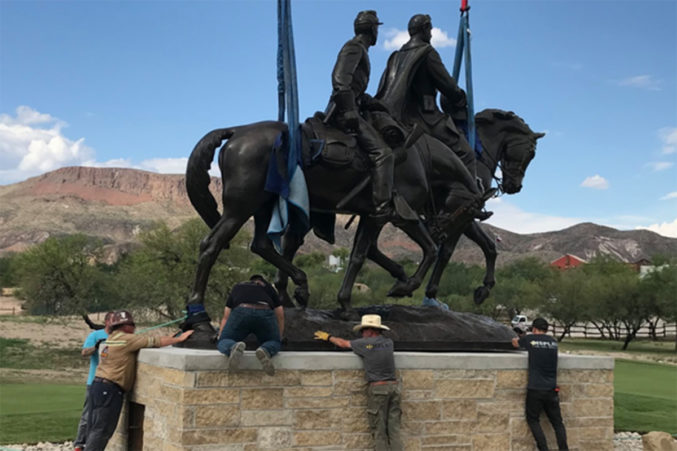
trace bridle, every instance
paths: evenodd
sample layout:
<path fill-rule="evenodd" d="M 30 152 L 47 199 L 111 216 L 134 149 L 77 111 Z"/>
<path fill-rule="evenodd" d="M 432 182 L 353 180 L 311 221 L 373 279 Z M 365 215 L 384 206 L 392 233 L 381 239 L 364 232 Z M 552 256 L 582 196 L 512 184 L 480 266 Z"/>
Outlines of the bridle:
<path fill-rule="evenodd" d="M 496 175 L 496 169 L 500 169 L 502 174 L 506 174 L 515 178 L 524 177 L 526 169 L 526 165 L 535 155 L 535 139 L 531 137 L 529 145 L 529 151 L 524 153 L 523 157 L 513 170 L 516 165 L 506 165 L 502 164 L 503 156 L 506 148 L 508 144 L 502 143 L 494 159 L 488 152 L 482 152 L 478 161 L 485 165 L 490 170 L 492 179 L 496 182 L 499 191 L 496 196 L 497 197 L 505 193 L 503 186 L 503 178 Z M 514 173 L 516 169 L 517 174 Z"/>

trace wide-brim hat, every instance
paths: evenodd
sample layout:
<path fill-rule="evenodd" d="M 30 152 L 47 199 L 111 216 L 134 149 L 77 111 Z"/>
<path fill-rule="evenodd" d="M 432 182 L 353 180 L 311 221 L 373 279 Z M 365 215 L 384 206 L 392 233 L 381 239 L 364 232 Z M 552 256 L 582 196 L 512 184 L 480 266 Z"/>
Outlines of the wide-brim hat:
<path fill-rule="evenodd" d="M 381 324 L 381 319 L 380 315 L 374 314 L 369 314 L 367 315 L 363 315 L 361 319 L 361 323 L 353 327 L 353 331 L 357 332 L 365 328 L 370 328 L 386 330 L 390 330 L 390 328 L 386 326 Z"/>

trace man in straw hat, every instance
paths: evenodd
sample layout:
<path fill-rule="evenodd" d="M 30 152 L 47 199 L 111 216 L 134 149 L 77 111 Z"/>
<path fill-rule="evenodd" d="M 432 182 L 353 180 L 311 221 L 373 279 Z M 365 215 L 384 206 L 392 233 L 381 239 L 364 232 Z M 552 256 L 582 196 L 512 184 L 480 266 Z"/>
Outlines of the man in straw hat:
<path fill-rule="evenodd" d="M 381 316 L 373 314 L 362 316 L 361 323 L 352 329 L 356 332 L 361 332 L 362 338 L 349 341 L 329 334 L 323 331 L 316 331 L 314 335 L 316 339 L 327 341 L 341 348 L 351 349 L 363 359 L 368 386 L 367 393 L 367 411 L 370 425 L 374 438 L 376 450 L 402 450 L 403 446 L 400 439 L 401 395 L 396 376 L 394 362 L 394 344 L 392 340 L 382 335 L 382 330 L 391 330 L 386 326 L 381 324 Z"/>

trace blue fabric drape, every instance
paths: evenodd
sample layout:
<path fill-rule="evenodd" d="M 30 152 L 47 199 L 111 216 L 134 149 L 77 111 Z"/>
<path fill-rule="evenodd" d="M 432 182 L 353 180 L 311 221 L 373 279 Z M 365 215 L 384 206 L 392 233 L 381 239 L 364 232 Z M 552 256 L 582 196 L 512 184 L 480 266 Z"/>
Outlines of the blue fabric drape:
<path fill-rule="evenodd" d="M 286 114 L 288 129 L 287 139 L 283 136 L 278 137 L 271 153 L 265 190 L 279 195 L 278 201 L 273 209 L 273 213 L 267 233 L 279 251 L 282 234 L 290 227 L 297 233 L 305 234 L 309 228 L 309 202 L 307 188 L 302 168 L 302 146 L 299 122 L 299 111 L 297 81 L 292 22 L 291 17 L 291 0 L 278 0 L 277 10 L 278 14 L 278 40 L 277 63 L 278 95 L 278 120 L 284 122 Z"/>
<path fill-rule="evenodd" d="M 479 153 L 481 150 L 476 148 L 476 136 L 474 116 L 474 101 L 472 79 L 472 68 L 470 44 L 471 38 L 469 19 L 469 8 L 461 11 L 453 70 L 453 76 L 458 82 L 460 73 L 460 69 L 463 58 L 465 57 L 465 75 L 467 102 L 467 110 L 468 119 L 466 136 L 472 149 Z"/>

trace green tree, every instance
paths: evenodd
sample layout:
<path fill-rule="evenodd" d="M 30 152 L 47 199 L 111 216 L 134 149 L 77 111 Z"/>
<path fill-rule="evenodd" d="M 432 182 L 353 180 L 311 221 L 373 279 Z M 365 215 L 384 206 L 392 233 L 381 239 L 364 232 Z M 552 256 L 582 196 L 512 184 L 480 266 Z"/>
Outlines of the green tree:
<path fill-rule="evenodd" d="M 641 279 L 640 284 L 640 288 L 641 296 L 648 302 L 651 313 L 655 318 L 660 318 L 668 322 L 677 322 L 677 264 L 664 263 L 656 268 Z M 675 338 L 675 350 L 677 353 L 677 335 Z M 655 338 L 655 321 L 654 324 L 654 335 Z"/>
<path fill-rule="evenodd" d="M 543 291 L 545 302 L 540 309 L 564 328 L 556 339 L 561 342 L 566 335 L 577 322 L 588 319 L 589 309 L 585 307 L 591 302 L 588 294 L 588 280 L 580 267 L 563 271 L 553 270 L 550 276 L 544 284 Z"/>
<path fill-rule="evenodd" d="M 25 307 L 31 314 L 43 314 L 58 315 L 78 313 L 87 309 L 98 309 L 99 300 L 105 295 L 103 289 L 105 276 L 96 263 L 100 255 L 100 242 L 80 234 L 71 236 L 49 238 L 45 241 L 28 249 L 17 258 L 16 265 L 18 284 L 21 296 L 27 300 Z"/>
<path fill-rule="evenodd" d="M 651 307 L 640 291 L 640 282 L 639 275 L 628 265 L 605 256 L 596 258 L 582 268 L 587 277 L 591 278 L 589 292 L 593 298 L 598 300 L 597 308 L 593 309 L 592 316 L 600 318 L 607 323 L 607 331 L 613 331 L 613 338 L 620 339 L 621 335 L 625 335 L 623 349 L 627 349 L 630 342 L 636 338 L 636 334 L 642 326 L 651 316 Z"/>
<path fill-rule="evenodd" d="M 594 258 L 587 264 L 580 267 L 586 277 L 586 291 L 589 301 L 586 305 L 591 322 L 599 331 L 603 338 L 620 339 L 622 325 L 620 312 L 617 306 L 617 299 L 611 294 L 613 287 L 612 282 L 615 275 L 621 276 L 628 273 L 629 268 L 626 264 L 617 261 L 607 256 L 599 256 Z"/>
<path fill-rule="evenodd" d="M 0 257 L 0 288 L 9 287 L 15 287 L 18 282 L 16 267 L 16 263 L 17 254 L 11 253 L 5 256 Z"/>
<path fill-rule="evenodd" d="M 325 262 L 327 261 L 327 257 L 323 253 L 316 251 L 304 254 L 298 254 L 294 260 L 294 264 L 305 271 L 309 269 L 317 268 L 321 268 L 325 266 Z"/>
<path fill-rule="evenodd" d="M 132 308 L 147 308 L 157 313 L 170 318 L 179 318 L 192 288 L 198 261 L 200 242 L 209 231 L 202 221 L 196 218 L 185 223 L 176 230 L 170 230 L 166 224 L 159 224 L 140 235 L 141 247 L 121 262 L 117 285 L 126 304 Z M 205 299 L 205 306 L 207 310 L 220 316 L 228 293 L 234 284 L 243 280 L 249 276 L 254 257 L 248 250 L 248 235 L 243 230 L 231 241 L 229 249 L 222 251 L 211 271 Z"/>
<path fill-rule="evenodd" d="M 535 258 L 530 257 L 517 260 L 505 266 L 497 271 L 497 283 L 493 290 L 491 296 L 497 304 L 504 306 L 510 318 L 526 309 L 536 307 L 543 302 L 544 296 L 542 287 L 552 275 L 550 268 L 545 263 Z"/>

